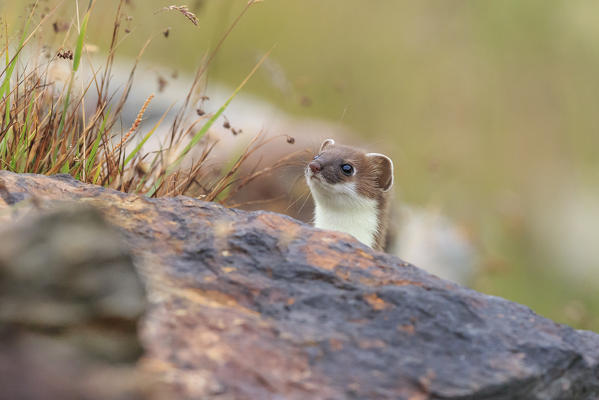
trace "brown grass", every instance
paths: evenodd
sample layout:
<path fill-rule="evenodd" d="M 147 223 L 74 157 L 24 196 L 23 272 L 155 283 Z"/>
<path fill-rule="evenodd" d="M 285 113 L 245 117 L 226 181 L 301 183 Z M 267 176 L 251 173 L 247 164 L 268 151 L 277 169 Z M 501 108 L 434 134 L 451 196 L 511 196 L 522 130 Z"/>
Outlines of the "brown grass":
<path fill-rule="evenodd" d="M 274 165 L 246 174 L 241 173 L 249 158 L 265 144 L 278 139 L 293 143 L 293 139 L 286 136 L 266 139 L 259 135 L 254 138 L 230 169 L 215 177 L 214 169 L 208 167 L 206 163 L 216 143 L 200 139 L 188 158 L 185 169 L 173 164 L 173 156 L 188 144 L 195 132 L 206 132 L 218 115 L 205 114 L 198 116 L 195 111 L 203 106 L 206 96 L 196 96 L 198 85 L 215 55 L 236 25 L 254 1 L 248 3 L 198 69 L 182 107 L 176 113 L 167 147 L 153 152 L 145 152 L 142 146 L 133 146 L 138 138 L 148 139 L 157 131 L 170 110 L 166 110 L 159 122 L 152 126 L 144 127 L 141 121 L 155 95 L 148 97 L 130 128 L 125 133 L 119 127 L 123 109 L 132 90 L 136 70 L 145 50 L 152 43 L 150 38 L 142 46 L 129 74 L 126 84 L 119 91 L 111 90 L 111 77 L 119 43 L 127 32 L 122 26 L 125 19 L 126 1 L 121 0 L 116 8 L 110 44 L 103 67 L 93 72 L 91 80 L 83 85 L 81 92 L 71 90 L 78 69 L 74 68 L 63 87 L 58 86 L 50 68 L 60 58 L 62 63 L 72 63 L 71 54 L 76 53 L 67 46 L 72 40 L 71 35 L 79 31 L 75 25 L 52 30 L 58 35 L 64 35 L 61 46 L 45 59 L 38 50 L 45 47 L 44 38 L 36 32 L 39 27 L 50 23 L 47 17 L 40 20 L 30 32 L 23 26 L 23 41 L 12 56 L 16 67 L 11 71 L 10 63 L 0 70 L 0 83 L 9 82 L 0 103 L 0 167 L 13 171 L 43 174 L 68 173 L 80 180 L 128 192 L 134 192 L 154 196 L 170 196 L 189 194 L 211 201 L 225 202 L 260 176 L 268 174 L 292 157 L 287 157 Z M 197 17 L 184 6 L 170 6 L 162 9 L 179 11 L 197 26 Z M 83 100 L 95 91 L 94 96 L 97 100 L 92 109 Z M 12 44 L 6 41 L 1 53 L 9 52 Z M 33 11 L 27 21 L 33 22 Z"/>

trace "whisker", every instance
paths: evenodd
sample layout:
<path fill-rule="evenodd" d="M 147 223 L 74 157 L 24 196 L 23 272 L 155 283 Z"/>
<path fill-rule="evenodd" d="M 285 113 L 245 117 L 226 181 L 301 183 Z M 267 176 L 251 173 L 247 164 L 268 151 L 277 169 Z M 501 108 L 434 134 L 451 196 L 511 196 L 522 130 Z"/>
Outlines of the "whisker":
<path fill-rule="evenodd" d="M 298 214 L 302 212 L 307 202 L 310 197 L 310 191 L 308 190 L 304 201 L 298 212 Z"/>
<path fill-rule="evenodd" d="M 288 211 L 296 204 L 301 200 L 302 200 L 304 196 L 309 195 L 309 190 L 301 194 L 287 206 L 285 210 L 286 212 Z"/>

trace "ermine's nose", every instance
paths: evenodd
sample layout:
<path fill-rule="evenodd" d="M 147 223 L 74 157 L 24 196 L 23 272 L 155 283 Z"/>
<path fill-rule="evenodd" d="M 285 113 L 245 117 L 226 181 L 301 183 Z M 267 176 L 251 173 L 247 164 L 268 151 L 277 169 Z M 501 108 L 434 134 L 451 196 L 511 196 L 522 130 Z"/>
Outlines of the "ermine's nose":
<path fill-rule="evenodd" d="M 313 174 L 314 173 L 318 172 L 321 170 L 321 166 L 320 163 L 316 162 L 317 161 L 313 161 L 309 163 L 309 167 Z"/>

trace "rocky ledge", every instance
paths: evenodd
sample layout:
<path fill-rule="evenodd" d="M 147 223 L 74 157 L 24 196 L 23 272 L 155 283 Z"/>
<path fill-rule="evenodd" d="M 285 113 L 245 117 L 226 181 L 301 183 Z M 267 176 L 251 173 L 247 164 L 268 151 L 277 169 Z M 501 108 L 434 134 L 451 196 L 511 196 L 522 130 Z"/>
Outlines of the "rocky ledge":
<path fill-rule="evenodd" d="M 230 399 L 593 399 L 599 398 L 599 334 L 572 329 L 539 316 L 526 307 L 446 282 L 392 256 L 370 250 L 347 235 L 318 230 L 282 215 L 265 212 L 244 212 L 185 197 L 150 199 L 83 184 L 67 176 L 18 175 L 3 171 L 0 175 L 0 224 L 18 224 L 72 202 L 95 207 L 116 228 L 132 253 L 150 299 L 140 334 L 145 353 L 138 368 L 156 373 L 177 392 L 177 398 Z"/>

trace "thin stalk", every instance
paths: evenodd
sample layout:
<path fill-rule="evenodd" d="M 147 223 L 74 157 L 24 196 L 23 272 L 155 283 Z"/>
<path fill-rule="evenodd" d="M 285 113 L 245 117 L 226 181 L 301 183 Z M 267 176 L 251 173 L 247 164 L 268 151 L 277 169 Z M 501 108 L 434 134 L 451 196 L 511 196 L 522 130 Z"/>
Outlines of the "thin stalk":
<path fill-rule="evenodd" d="M 164 177 L 168 177 L 172 172 L 176 170 L 185 157 L 190 151 L 202 138 L 214 123 L 221 115 L 236 96 L 247 83 L 266 59 L 271 54 L 272 47 L 259 61 L 252 70 L 238 86 L 227 100 L 218 110 L 202 127 L 199 132 L 197 132 L 189 143 L 184 148 L 176 159 L 166 170 L 163 176 L 160 177 L 147 194 L 148 197 L 152 197 L 156 192 L 162 183 Z"/>

